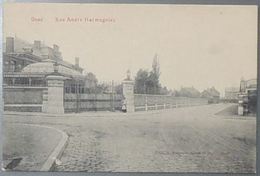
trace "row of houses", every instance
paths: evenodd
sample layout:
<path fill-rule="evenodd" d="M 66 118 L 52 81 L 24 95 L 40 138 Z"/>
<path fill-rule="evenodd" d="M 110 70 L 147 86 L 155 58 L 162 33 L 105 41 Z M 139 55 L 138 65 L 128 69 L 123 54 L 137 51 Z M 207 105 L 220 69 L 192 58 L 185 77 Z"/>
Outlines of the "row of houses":
<path fill-rule="evenodd" d="M 204 98 L 208 99 L 209 103 L 218 103 L 220 100 L 220 92 L 216 90 L 216 88 L 214 87 L 208 88 L 200 92 L 196 89 L 193 87 L 182 87 L 179 91 L 175 91 L 174 96 L 181 97 L 199 98 Z"/>

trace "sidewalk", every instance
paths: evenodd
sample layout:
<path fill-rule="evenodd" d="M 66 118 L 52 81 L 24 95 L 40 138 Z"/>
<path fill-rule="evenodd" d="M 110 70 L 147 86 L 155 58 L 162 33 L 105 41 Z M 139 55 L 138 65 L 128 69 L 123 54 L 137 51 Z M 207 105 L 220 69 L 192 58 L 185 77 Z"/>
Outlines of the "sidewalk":
<path fill-rule="evenodd" d="M 67 136 L 65 133 L 50 127 L 40 126 L 42 125 L 37 125 L 14 123 L 5 123 L 3 131 L 3 166 L 5 170 L 26 171 L 37 171 L 41 170 L 43 171 L 47 171 L 51 168 L 57 157 L 59 157 L 61 152 L 62 152 L 67 141 Z"/>
<path fill-rule="evenodd" d="M 119 112 L 102 111 L 93 112 L 93 111 L 77 113 L 70 113 L 58 114 L 54 114 L 38 112 L 18 112 L 10 111 L 6 111 L 5 110 L 4 115 L 15 115 L 32 116 L 50 117 L 69 117 L 73 116 L 80 117 L 98 117 L 109 116 L 120 115 L 124 115 L 125 113 L 118 111 Z"/>
<path fill-rule="evenodd" d="M 38 112 L 22 112 L 6 111 L 5 110 L 4 115 L 20 115 L 24 116 L 47 117 L 85 117 L 100 117 L 123 116 L 131 116 L 136 115 L 151 114 L 155 114 L 159 113 L 163 111 L 171 111 L 175 109 L 186 108 L 193 108 L 197 106 L 191 106 L 189 107 L 182 107 L 166 109 L 157 110 L 141 111 L 130 113 L 126 113 L 119 111 L 112 112 L 110 111 L 89 111 L 77 113 L 70 113 L 58 114 L 54 114 Z M 211 106 L 209 105 L 199 105 L 202 106 Z"/>
<path fill-rule="evenodd" d="M 237 111 L 238 107 L 238 105 L 236 104 L 231 104 L 230 106 L 224 109 L 219 112 L 218 111 L 215 115 L 215 118 L 231 119 L 236 120 L 255 120 L 256 118 L 256 114 L 252 115 L 246 115 L 242 116 L 238 115 Z"/>

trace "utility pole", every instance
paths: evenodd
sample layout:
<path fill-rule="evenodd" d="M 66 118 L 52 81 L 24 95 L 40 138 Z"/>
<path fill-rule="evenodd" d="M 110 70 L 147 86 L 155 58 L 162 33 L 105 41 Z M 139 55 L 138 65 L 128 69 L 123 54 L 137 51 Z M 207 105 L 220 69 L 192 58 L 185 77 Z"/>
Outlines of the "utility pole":
<path fill-rule="evenodd" d="M 111 97 L 112 100 L 111 104 L 112 106 L 112 111 L 114 112 L 115 111 L 114 98 L 115 100 L 114 95 L 114 82 L 112 79 L 112 83 L 111 87 L 112 85 L 111 89 L 112 93 L 111 92 L 112 98 Z"/>
<path fill-rule="evenodd" d="M 80 81 L 76 80 L 76 85 L 75 83 L 76 88 L 75 92 L 76 90 L 76 113 L 79 113 L 79 108 L 80 110 L 79 105 L 79 101 L 80 101 L 79 97 L 80 99 L 79 94 L 79 82 Z"/>

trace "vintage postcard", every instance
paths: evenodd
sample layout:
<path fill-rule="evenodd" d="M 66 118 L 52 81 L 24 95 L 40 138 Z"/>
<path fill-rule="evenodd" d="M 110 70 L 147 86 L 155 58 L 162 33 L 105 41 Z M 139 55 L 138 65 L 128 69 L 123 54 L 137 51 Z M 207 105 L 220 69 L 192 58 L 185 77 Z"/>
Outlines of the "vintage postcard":
<path fill-rule="evenodd" d="M 104 4 L 42 3 L 5 3 L 3 10 L 4 33 L 3 38 L 3 90 L 4 110 L 3 127 L 3 155 L 2 170 L 9 171 L 74 171 L 97 172 L 165 172 L 222 173 L 256 173 L 256 119 L 257 89 L 257 6 L 241 5 L 212 5 Z"/>

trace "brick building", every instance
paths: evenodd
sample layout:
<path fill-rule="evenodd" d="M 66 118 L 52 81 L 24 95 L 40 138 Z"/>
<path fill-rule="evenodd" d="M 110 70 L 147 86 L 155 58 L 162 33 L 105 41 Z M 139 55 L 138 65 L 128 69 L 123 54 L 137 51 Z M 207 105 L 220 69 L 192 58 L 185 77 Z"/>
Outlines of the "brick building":
<path fill-rule="evenodd" d="M 7 37 L 4 44 L 3 55 L 3 77 L 4 98 L 5 110 L 26 110 L 30 109 L 33 111 L 40 111 L 44 97 L 44 90 L 47 89 L 47 77 L 55 72 L 64 78 L 64 90 L 69 93 L 77 93 L 84 92 L 84 88 L 86 83 L 86 76 L 82 73 L 83 69 L 79 66 L 79 58 L 75 58 L 75 64 L 64 61 L 58 45 L 53 45 L 53 47 L 46 46 L 40 41 L 36 41 L 32 44 L 16 37 Z"/>

